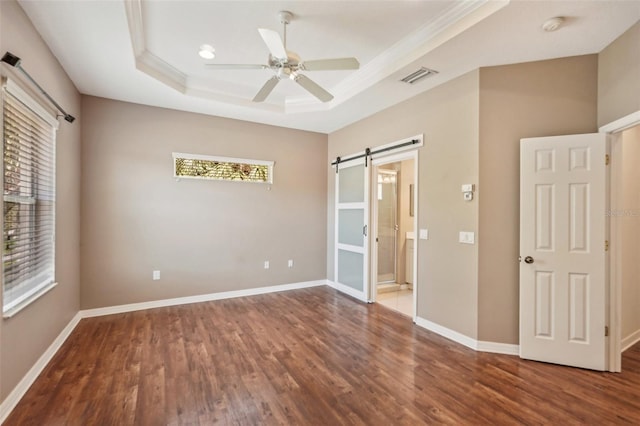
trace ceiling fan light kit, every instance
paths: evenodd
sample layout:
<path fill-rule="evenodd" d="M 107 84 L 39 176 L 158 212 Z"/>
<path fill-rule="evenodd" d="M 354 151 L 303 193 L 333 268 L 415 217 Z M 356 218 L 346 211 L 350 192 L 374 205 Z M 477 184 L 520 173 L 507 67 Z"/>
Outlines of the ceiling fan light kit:
<path fill-rule="evenodd" d="M 270 53 L 266 65 L 256 64 L 206 64 L 208 68 L 213 70 L 230 69 L 270 69 L 274 71 L 274 76 L 267 81 L 253 98 L 253 102 L 264 102 L 282 79 L 289 79 L 295 82 L 322 102 L 328 102 L 333 99 L 333 95 L 299 71 L 355 70 L 359 68 L 359 62 L 355 57 L 323 59 L 303 62 L 297 54 L 286 49 L 286 30 L 294 15 L 288 11 L 279 11 L 278 17 L 283 26 L 283 38 L 275 31 L 263 28 L 257 29 Z"/>

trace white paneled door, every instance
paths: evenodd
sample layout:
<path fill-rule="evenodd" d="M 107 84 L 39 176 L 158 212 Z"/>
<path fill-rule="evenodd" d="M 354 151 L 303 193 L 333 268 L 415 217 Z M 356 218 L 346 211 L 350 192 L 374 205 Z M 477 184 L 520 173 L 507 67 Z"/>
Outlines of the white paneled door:
<path fill-rule="evenodd" d="M 335 274 L 334 278 L 337 288 L 363 301 L 369 301 L 368 268 L 368 228 L 369 170 L 364 159 L 350 161 L 344 165 L 339 164 L 336 180 L 336 209 L 335 221 L 336 225 L 335 236 Z"/>
<path fill-rule="evenodd" d="M 605 313 L 606 309 L 606 184 L 606 136 L 601 134 L 521 139 L 520 276 L 520 354 L 522 358 L 598 370 L 606 369 Z"/>

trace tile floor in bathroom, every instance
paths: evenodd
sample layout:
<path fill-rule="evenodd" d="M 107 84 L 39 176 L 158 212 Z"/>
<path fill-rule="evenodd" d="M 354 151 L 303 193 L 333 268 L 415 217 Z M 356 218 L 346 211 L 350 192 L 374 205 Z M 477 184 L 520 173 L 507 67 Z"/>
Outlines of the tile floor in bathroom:
<path fill-rule="evenodd" d="M 413 292 L 410 290 L 399 290 L 390 292 L 378 293 L 377 296 L 376 301 L 382 305 L 388 307 L 413 318 Z"/>

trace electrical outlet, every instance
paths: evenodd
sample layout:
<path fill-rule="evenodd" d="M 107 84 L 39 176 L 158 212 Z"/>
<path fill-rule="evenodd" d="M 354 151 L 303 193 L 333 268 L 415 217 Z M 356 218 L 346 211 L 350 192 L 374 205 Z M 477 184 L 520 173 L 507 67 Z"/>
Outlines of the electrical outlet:
<path fill-rule="evenodd" d="M 270 268 L 270 264 L 268 260 L 264 262 L 264 269 L 268 269 Z"/>
<path fill-rule="evenodd" d="M 160 271 L 158 270 L 153 270 L 152 277 L 153 280 L 160 280 Z"/>
<path fill-rule="evenodd" d="M 289 260 L 288 261 L 288 268 L 292 268 L 293 266 L 293 260 L 291 259 Z"/>

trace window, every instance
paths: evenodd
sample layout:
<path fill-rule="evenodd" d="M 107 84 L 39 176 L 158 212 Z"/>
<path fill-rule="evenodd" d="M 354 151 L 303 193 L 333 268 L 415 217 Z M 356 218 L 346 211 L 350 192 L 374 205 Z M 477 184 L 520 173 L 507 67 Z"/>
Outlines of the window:
<path fill-rule="evenodd" d="M 2 90 L 3 108 L 3 238 L 2 272 L 3 282 L 3 316 L 9 317 L 55 286 L 55 138 L 58 124 L 56 118 L 52 116 L 11 81 L 7 80 Z"/>
<path fill-rule="evenodd" d="M 219 157 L 191 154 L 173 153 L 174 163 L 174 177 L 179 178 L 183 177 L 205 179 L 269 183 L 273 182 L 273 161 L 266 161 Z"/>

